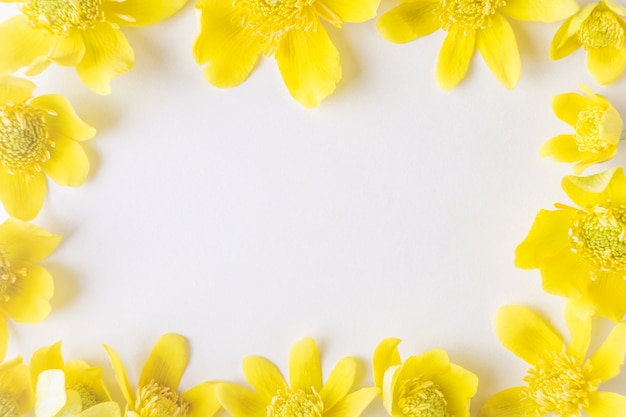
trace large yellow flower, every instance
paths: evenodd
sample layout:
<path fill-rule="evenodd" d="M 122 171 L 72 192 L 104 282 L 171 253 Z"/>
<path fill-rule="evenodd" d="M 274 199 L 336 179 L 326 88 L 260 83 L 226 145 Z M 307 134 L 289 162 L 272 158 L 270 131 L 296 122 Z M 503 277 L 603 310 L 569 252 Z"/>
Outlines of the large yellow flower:
<path fill-rule="evenodd" d="M 23 67 L 29 67 L 27 74 L 34 75 L 46 68 L 51 62 L 65 66 L 74 66 L 83 83 L 99 94 L 110 94 L 110 82 L 113 78 L 130 70 L 134 62 L 134 53 L 119 26 L 142 26 L 154 24 L 172 15 L 184 5 L 187 0 L 0 0 L 5 3 L 19 3 L 22 13 L 0 24 L 0 75 L 10 74 Z"/>
<path fill-rule="evenodd" d="M 401 340 L 394 338 L 387 338 L 379 344 L 374 354 L 373 361 L 373 369 L 375 384 L 381 391 L 384 407 L 392 417 L 469 417 L 469 409 L 470 401 L 477 391 L 478 379 L 474 374 L 457 365 L 451 363 L 445 351 L 438 349 L 431 350 L 419 356 L 412 356 L 402 363 L 397 347 Z"/>
<path fill-rule="evenodd" d="M 568 176 L 563 179 L 562 188 L 581 209 L 558 204 L 555 210 L 540 210 L 527 237 L 517 248 L 515 254 L 515 266 L 527 269 L 540 268 L 544 291 L 575 300 L 580 307 L 619 322 L 626 312 L 626 177 L 622 169 L 613 169 L 605 172 L 587 177 Z"/>
<path fill-rule="evenodd" d="M 37 215 L 43 204 L 46 192 L 46 174 L 60 185 L 73 186 L 81 185 L 85 180 L 89 171 L 89 162 L 83 148 L 77 141 L 87 140 L 94 136 L 95 130 L 80 120 L 71 105 L 63 96 L 52 94 L 31 98 L 35 85 L 27 80 L 10 76 L 0 78 L 0 199 L 8 213 L 12 216 L 24 220 L 31 220 Z"/>
<path fill-rule="evenodd" d="M 591 165 L 606 161 L 615 155 L 622 132 L 623 122 L 618 112 L 605 97 L 593 93 L 585 87 L 580 87 L 587 93 L 587 97 L 574 93 L 568 93 L 555 96 L 552 102 L 553 108 L 556 115 L 575 129 L 575 134 L 566 134 L 557 136 L 544 143 L 540 149 L 540 156 L 551 156 L 556 160 L 562 162 L 578 162 L 573 169 L 576 174 L 580 174 L 584 170 Z"/>
<path fill-rule="evenodd" d="M 222 88 L 237 86 L 247 79 L 261 54 L 274 55 L 285 83 L 293 97 L 306 107 L 317 107 L 323 98 L 334 92 L 336 84 L 341 78 L 341 65 L 338 53 L 321 22 L 321 18 L 338 27 L 344 22 L 360 22 L 374 17 L 380 0 L 200 0 L 196 5 L 201 11 L 201 31 L 194 45 L 195 58 L 200 65 L 208 64 L 205 70 L 205 77 L 211 84 Z"/>
<path fill-rule="evenodd" d="M 199 384 L 182 394 L 178 393 L 178 386 L 187 363 L 187 348 L 185 339 L 180 335 L 169 333 L 160 337 L 153 348 L 142 370 L 136 394 L 133 393 L 124 365 L 115 351 L 108 346 L 104 346 L 114 369 L 117 381 L 127 402 L 126 417 L 210 417 L 220 408 L 215 396 L 215 388 L 213 383 L 206 382 Z"/>
<path fill-rule="evenodd" d="M 36 395 L 35 406 L 35 417 L 119 417 L 121 413 L 118 404 L 112 400 L 103 382 L 101 368 L 89 366 L 86 362 L 79 360 L 64 362 L 61 352 L 61 343 L 59 342 L 51 346 L 42 348 L 34 352 L 30 365 L 31 380 L 35 388 Z"/>
<path fill-rule="evenodd" d="M 566 310 L 566 320 L 570 333 L 570 343 L 565 345 L 559 333 L 548 323 L 528 308 L 513 305 L 500 308 L 496 320 L 496 333 L 502 344 L 513 353 L 531 365 L 527 375 L 524 379 L 527 385 L 508 389 L 494 395 L 479 411 L 478 417 L 540 417 L 551 413 L 564 417 L 581 417 L 581 411 L 590 417 L 609 417 L 624 416 L 626 409 L 626 397 L 615 393 L 597 391 L 600 384 L 618 375 L 626 353 L 626 323 L 617 324 L 600 347 L 590 358 L 587 354 L 591 330 L 591 317 L 580 318 L 569 306 Z"/>
<path fill-rule="evenodd" d="M 52 278 L 46 269 L 41 266 L 35 264 L 50 255 L 60 242 L 61 237 L 57 235 L 52 235 L 42 228 L 13 219 L 9 219 L 0 225 L 0 357 L 5 357 L 8 341 L 8 333 L 7 318 L 24 323 L 38 323 L 47 317 L 51 309 L 49 301 L 52 296 L 54 288 Z"/>
<path fill-rule="evenodd" d="M 512 90 L 517 84 L 521 75 L 521 62 L 517 44 L 513 30 L 504 16 L 521 20 L 550 22 L 564 19 L 578 10 L 578 6 L 575 0 L 426 0 L 404 0 L 402 4 L 382 15 L 378 22 L 379 31 L 387 40 L 397 43 L 405 43 L 429 34 L 438 29 L 444 29 L 447 34 L 439 54 L 436 72 L 437 81 L 442 89 L 449 90 L 453 88 L 464 79 L 476 47 L 494 75 L 506 87 Z"/>
<path fill-rule="evenodd" d="M 587 67 L 597 82 L 604 84 L 612 83 L 620 76 L 626 67 L 626 22 L 623 18 L 626 14 L 626 9 L 613 0 L 602 0 L 598 3 L 588 4 L 577 13 L 566 20 L 556 33 L 553 39 L 550 51 L 550 58 L 556 60 L 561 59 L 569 55 L 582 45 L 587 52 Z"/>
<path fill-rule="evenodd" d="M 22 358 L 18 357 L 0 364 L 0 416 L 5 417 L 19 417 L 24 415 L 32 409 L 33 405 L 34 396 L 30 380 L 28 367 L 22 363 Z"/>
<path fill-rule="evenodd" d="M 234 417 L 358 417 L 377 394 L 377 388 L 371 387 L 350 392 L 356 378 L 357 364 L 355 358 L 345 357 L 334 368 L 325 384 L 323 382 L 319 355 L 315 341 L 309 337 L 297 342 L 292 346 L 289 359 L 289 369 L 290 385 L 288 385 L 278 368 L 265 358 L 254 356 L 246 357 L 243 362 L 243 370 L 247 381 L 257 391 L 255 392 L 231 383 L 220 383 L 217 389 L 218 398 L 223 407 Z"/>

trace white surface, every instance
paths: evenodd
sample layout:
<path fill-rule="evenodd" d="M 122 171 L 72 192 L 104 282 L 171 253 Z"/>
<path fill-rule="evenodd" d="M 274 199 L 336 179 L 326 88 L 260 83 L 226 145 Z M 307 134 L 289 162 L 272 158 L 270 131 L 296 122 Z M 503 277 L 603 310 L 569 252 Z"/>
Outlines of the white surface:
<path fill-rule="evenodd" d="M 477 54 L 466 81 L 450 93 L 441 92 L 434 81 L 434 69 L 443 31 L 403 46 L 388 43 L 377 34 L 374 21 L 328 29 L 343 58 L 344 77 L 336 92 L 316 110 L 305 110 L 287 94 L 273 58 L 264 58 L 247 82 L 235 89 L 219 90 L 206 83 L 190 52 L 197 31 L 197 13 L 191 5 L 174 18 L 155 27 L 124 30 L 136 54 L 136 69 L 112 82 L 113 94 L 102 98 L 81 85 L 73 69 L 53 67 L 34 80 L 40 87 L 35 94 L 58 92 L 67 96 L 83 119 L 97 128 L 98 134 L 87 146 L 94 168 L 86 185 L 72 190 L 51 184 L 43 211 L 34 222 L 64 236 L 63 245 L 45 262 L 57 284 L 52 315 L 41 325 L 11 325 L 11 350 L 28 358 L 35 349 L 62 339 L 66 359 L 82 358 L 104 367 L 108 381 L 113 376 L 100 344 L 108 343 L 122 355 L 134 382 L 154 341 L 164 332 L 175 331 L 188 337 L 193 354 L 181 390 L 204 380 L 243 381 L 239 363 L 246 354 L 264 355 L 285 370 L 290 343 L 306 335 L 315 337 L 321 346 L 326 374 L 341 356 L 354 355 L 364 360 L 362 385 L 371 384 L 370 359 L 376 345 L 387 336 L 401 337 L 403 358 L 438 346 L 447 350 L 453 361 L 475 372 L 481 380 L 472 413 L 495 391 L 520 384 L 528 366 L 501 346 L 493 334 L 492 320 L 498 307 L 513 302 L 537 307 L 560 326 L 563 300 L 541 292 L 539 271 L 518 271 L 512 264 L 514 247 L 525 237 L 538 210 L 567 200 L 559 185 L 569 167 L 537 158 L 537 149 L 548 137 L 571 130 L 551 113 L 551 96 L 576 89 L 581 82 L 608 96 L 623 115 L 626 111 L 625 78 L 609 87 L 598 87 L 586 70 L 582 50 L 557 63 L 546 58 L 549 42 L 558 25 L 513 22 L 522 54 L 523 76 L 516 90 L 508 91 L 497 82 Z M 15 14 L 13 5 L 0 5 L 0 18 Z M 378 401 L 365 415 L 385 415 Z M 624 165 L 624 150 L 620 150 L 612 165 Z M 622 376 L 608 387 L 623 387 Z M 384 1 L 380 13 L 396 4 Z"/>

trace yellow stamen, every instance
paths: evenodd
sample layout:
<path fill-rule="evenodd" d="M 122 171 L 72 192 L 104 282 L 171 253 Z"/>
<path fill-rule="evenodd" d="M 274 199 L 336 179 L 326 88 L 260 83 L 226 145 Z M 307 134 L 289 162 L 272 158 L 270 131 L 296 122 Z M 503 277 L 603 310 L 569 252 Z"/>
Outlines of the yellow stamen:
<path fill-rule="evenodd" d="M 448 30 L 452 27 L 458 27 L 467 32 L 486 28 L 491 26 L 491 18 L 498 8 L 502 7 L 506 4 L 506 0 L 441 0 L 440 6 L 435 12 L 438 16 L 444 30 Z"/>
<path fill-rule="evenodd" d="M 435 383 L 431 381 L 426 381 L 421 377 L 417 377 L 403 382 L 399 390 L 397 404 L 404 416 L 411 417 L 448 417 L 447 404 L 443 394 Z"/>
<path fill-rule="evenodd" d="M 135 409 L 137 413 L 142 417 L 185 417 L 190 407 L 189 403 L 187 402 L 169 387 L 163 386 L 155 381 L 153 381 L 147 385 L 138 388 Z"/>
<path fill-rule="evenodd" d="M 68 389 L 76 391 L 79 395 L 81 400 L 82 406 L 83 411 L 95 405 L 104 401 L 103 399 L 99 398 L 96 392 L 91 388 L 83 384 L 74 384 L 67 386 L 67 390 Z"/>
<path fill-rule="evenodd" d="M 576 144 L 580 152 L 597 152 L 606 149 L 609 145 L 602 136 L 601 127 L 602 118 L 604 114 L 604 110 L 598 106 L 590 106 L 586 109 L 579 112 L 575 130 L 576 128 L 575 136 Z"/>
<path fill-rule="evenodd" d="M 308 393 L 301 389 L 297 389 L 290 391 L 280 391 L 272 399 L 271 403 L 267 407 L 267 417 L 321 417 L 324 410 L 324 406 L 320 395 L 314 390 Z"/>
<path fill-rule="evenodd" d="M 4 388 L 0 387 L 0 416 L 5 417 L 19 417 L 20 415 L 18 405 L 14 396 L 11 392 Z"/>
<path fill-rule="evenodd" d="M 577 34 L 578 39 L 585 48 L 601 48 L 611 46 L 618 48 L 624 47 L 625 37 L 624 29 L 618 20 L 618 17 L 612 12 L 608 10 L 594 10 L 590 16 L 583 22 Z"/>
<path fill-rule="evenodd" d="M 31 24 L 38 28 L 44 28 L 55 34 L 66 35 L 73 29 L 78 29 L 83 30 L 91 27 L 98 22 L 104 21 L 104 13 L 101 9 L 102 0 L 26 0 L 23 6 L 22 12 L 27 16 Z"/>
<path fill-rule="evenodd" d="M 26 277 L 26 270 L 21 268 L 19 269 L 13 268 L 9 261 L 6 257 L 4 250 L 0 249 L 0 301 L 7 302 L 10 300 L 9 290 L 16 282 L 19 276 Z"/>

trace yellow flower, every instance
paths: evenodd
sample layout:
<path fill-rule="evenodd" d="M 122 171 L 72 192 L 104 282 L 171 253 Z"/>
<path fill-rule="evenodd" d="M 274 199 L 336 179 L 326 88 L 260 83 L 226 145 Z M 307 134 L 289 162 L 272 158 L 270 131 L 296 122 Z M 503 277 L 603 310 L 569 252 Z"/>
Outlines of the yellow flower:
<path fill-rule="evenodd" d="M 75 66 L 78 74 L 84 84 L 99 94 L 110 94 L 110 82 L 113 78 L 130 70 L 134 63 L 134 53 L 119 26 L 142 26 L 154 24 L 172 15 L 184 5 L 187 0 L 0 0 L 5 3 L 19 3 L 22 13 L 0 24 L 0 75 L 10 74 L 24 67 L 28 67 L 27 75 L 35 75 L 44 69 L 52 62 L 64 66 Z"/>
<path fill-rule="evenodd" d="M 392 417 L 469 417 L 469 409 L 470 401 L 477 391 L 478 379 L 474 374 L 457 365 L 451 363 L 445 351 L 438 349 L 431 350 L 419 356 L 412 356 L 402 363 L 397 347 L 401 340 L 394 338 L 387 338 L 381 342 L 374 353 L 373 362 L 373 369 L 375 384 L 381 391 L 384 407 Z"/>
<path fill-rule="evenodd" d="M 521 61 L 513 29 L 504 16 L 521 20 L 551 22 L 566 18 L 579 9 L 575 0 L 432 0 L 403 0 L 402 4 L 381 16 L 378 22 L 379 31 L 387 40 L 397 43 L 405 43 L 429 34 L 438 29 L 444 29 L 447 34 L 439 54 L 436 72 L 437 81 L 442 89 L 450 90 L 463 80 L 468 70 L 471 59 L 476 47 L 494 75 L 506 88 L 513 89 L 517 84 L 521 75 Z"/>
<path fill-rule="evenodd" d="M 104 346 L 114 369 L 117 381 L 128 404 L 126 412 L 127 417 L 210 417 L 220 408 L 215 396 L 214 383 L 205 382 L 198 385 L 182 394 L 178 393 L 178 386 L 187 363 L 187 349 L 185 339 L 180 335 L 169 333 L 160 337 L 153 348 L 142 370 L 136 394 L 133 393 L 124 365 L 115 351 L 108 346 Z"/>
<path fill-rule="evenodd" d="M 350 392 L 356 378 L 357 362 L 352 356 L 341 359 L 324 385 L 323 382 L 319 355 L 315 341 L 308 337 L 297 342 L 292 346 L 289 359 L 289 371 L 290 385 L 288 385 L 278 368 L 265 358 L 254 356 L 246 357 L 243 362 L 243 370 L 247 381 L 257 391 L 254 392 L 234 384 L 226 383 L 219 384 L 217 390 L 218 398 L 223 407 L 234 417 L 358 417 L 377 394 L 378 389 L 371 387 Z"/>
<path fill-rule="evenodd" d="M 21 323 L 37 323 L 46 318 L 51 309 L 49 301 L 53 293 L 53 279 L 45 268 L 35 264 L 50 255 L 60 242 L 61 237 L 57 235 L 52 235 L 42 228 L 13 219 L 9 219 L 0 225 L 0 357 L 4 357 L 6 353 L 8 340 L 8 333 L 7 316 Z"/>
<path fill-rule="evenodd" d="M 581 87 L 588 97 L 575 93 L 568 93 L 555 96 L 552 103 L 555 114 L 575 129 L 575 133 L 556 136 L 545 143 L 540 149 L 540 156 L 551 156 L 559 162 L 578 162 L 573 169 L 575 173 L 579 174 L 591 165 L 609 160 L 615 155 L 622 132 L 623 122 L 618 112 L 605 97 L 593 93 L 585 87 Z"/>
<path fill-rule="evenodd" d="M 619 77 L 626 67 L 626 22 L 623 18 L 626 14 L 626 9 L 613 0 L 602 0 L 598 3 L 588 4 L 577 13 L 566 20 L 556 33 L 553 39 L 550 51 L 550 57 L 554 60 L 562 59 L 576 50 L 582 45 L 587 52 L 587 67 L 597 82 L 601 84 L 611 83 Z"/>
<path fill-rule="evenodd" d="M 112 401 L 102 379 L 102 368 L 88 366 L 84 361 L 77 360 L 64 362 L 61 352 L 61 341 L 51 346 L 42 348 L 34 352 L 30 365 L 31 379 L 36 388 L 35 417 L 86 417 L 90 416 L 105 417 L 119 417 L 121 413 L 118 404 Z"/>
<path fill-rule="evenodd" d="M 28 367 L 22 363 L 22 358 L 18 357 L 0 364 L 0 416 L 5 417 L 19 417 L 27 413 L 32 409 L 34 396 L 31 386 Z"/>
<path fill-rule="evenodd" d="M 234 87 L 246 80 L 254 67 L 260 54 L 274 55 L 283 79 L 292 96 L 305 107 L 317 107 L 323 99 L 334 91 L 336 84 L 341 78 L 341 67 L 339 55 L 320 20 L 321 18 L 338 27 L 344 22 L 360 22 L 374 17 L 380 0 L 287 0 L 283 1 L 267 0 L 200 0 L 195 6 L 201 10 L 201 31 L 194 44 L 194 55 L 200 65 L 208 64 L 204 71 L 207 81 L 218 87 Z"/>
<path fill-rule="evenodd" d="M 616 321 L 620 321 L 626 312 L 626 176 L 621 168 L 586 177 L 568 176 L 563 179 L 562 186 L 567 194 L 581 209 L 558 204 L 555 210 L 540 210 L 527 237 L 517 248 L 515 254 L 515 265 L 521 268 L 528 269 L 540 268 L 543 288 L 547 292 L 576 300 L 579 306 Z"/>
<path fill-rule="evenodd" d="M 87 140 L 94 136 L 95 130 L 80 120 L 71 105 L 63 96 L 52 94 L 31 98 L 35 85 L 30 81 L 10 76 L 0 77 L 0 199 L 8 213 L 12 216 L 24 220 L 31 220 L 37 215 L 43 204 L 46 192 L 46 174 L 60 185 L 73 186 L 81 185 L 86 179 L 89 169 L 89 162 L 83 148 L 77 141 Z"/>
<path fill-rule="evenodd" d="M 581 416 L 581 411 L 591 417 L 611 417 L 623 415 L 626 408 L 626 397 L 614 393 L 597 391 L 600 384 L 618 375 L 626 352 L 626 323 L 617 324 L 600 347 L 591 357 L 587 358 L 587 353 L 591 330 L 591 320 L 589 316 L 582 318 L 576 315 L 569 305 L 566 311 L 566 320 L 570 335 L 570 343 L 565 346 L 559 333 L 548 323 L 531 310 L 521 306 L 510 305 L 500 309 L 497 315 L 495 328 L 498 338 L 505 347 L 532 366 L 524 380 L 527 385 L 507 389 L 492 396 L 478 413 L 478 417 L 505 417 L 509 416 L 538 417 L 552 413 L 558 416 L 567 417 Z"/>

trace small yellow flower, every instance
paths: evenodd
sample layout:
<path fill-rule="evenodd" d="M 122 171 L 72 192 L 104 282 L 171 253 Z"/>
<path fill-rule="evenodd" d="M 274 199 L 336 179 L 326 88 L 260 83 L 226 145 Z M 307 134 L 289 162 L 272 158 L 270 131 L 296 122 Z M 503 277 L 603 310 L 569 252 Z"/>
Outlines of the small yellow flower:
<path fill-rule="evenodd" d="M 580 307 L 619 322 L 626 312 L 626 177 L 620 168 L 587 177 L 568 176 L 563 179 L 562 186 L 567 194 L 581 209 L 558 204 L 555 210 L 540 210 L 527 237 L 517 248 L 515 254 L 515 265 L 521 268 L 528 269 L 540 268 L 543 288 L 547 292 L 575 300 Z"/>
<path fill-rule="evenodd" d="M 127 402 L 126 417 L 210 417 L 220 408 L 215 396 L 215 387 L 213 383 L 206 382 L 199 384 L 182 394 L 178 393 L 178 386 L 187 363 L 187 348 L 185 339 L 180 335 L 169 333 L 160 337 L 153 348 L 142 370 L 136 394 L 133 393 L 124 365 L 115 351 L 108 346 L 104 346 L 114 369 L 117 381 Z"/>
<path fill-rule="evenodd" d="M 550 58 L 554 60 L 561 59 L 569 55 L 582 45 L 587 52 L 587 67 L 597 82 L 601 84 L 609 84 L 616 80 L 622 73 L 626 67 L 626 20 L 622 17 L 626 16 L 626 8 L 612 0 L 602 0 L 598 3 L 588 4 L 577 13 L 566 20 L 556 33 L 553 39 L 550 51 Z"/>
<path fill-rule="evenodd" d="M 323 19 L 340 28 L 343 22 L 360 22 L 374 17 L 380 0 L 287 0 L 283 1 L 267 0 L 200 0 L 195 6 L 201 10 L 201 31 L 194 44 L 194 56 L 200 65 L 208 64 L 204 71 L 207 81 L 218 87 L 234 87 L 246 80 L 256 64 L 260 54 L 274 55 L 283 79 L 291 95 L 305 107 L 317 107 L 321 100 L 333 92 L 337 83 L 341 78 L 341 67 L 339 55 L 320 20 Z"/>
<path fill-rule="evenodd" d="M 350 392 L 356 378 L 357 362 L 352 356 L 341 359 L 324 385 L 323 382 L 319 355 L 315 341 L 308 337 L 295 343 L 291 348 L 289 360 L 289 371 L 290 385 L 288 385 L 278 368 L 265 358 L 254 356 L 246 357 L 243 362 L 243 370 L 247 381 L 257 392 L 253 392 L 236 384 L 226 383 L 219 384 L 217 390 L 218 398 L 223 407 L 234 417 L 358 417 L 377 394 L 378 389 L 371 387 Z"/>
<path fill-rule="evenodd" d="M 387 338 L 381 342 L 374 353 L 373 362 L 373 369 L 375 384 L 380 389 L 384 407 L 392 417 L 469 417 L 469 409 L 470 401 L 477 391 L 478 379 L 474 374 L 457 365 L 451 363 L 445 351 L 438 349 L 431 350 L 421 355 L 409 357 L 406 361 L 402 362 L 397 347 L 401 340 L 394 338 Z"/>
<path fill-rule="evenodd" d="M 69 102 L 61 95 L 52 94 L 31 98 L 35 85 L 27 80 L 10 76 L 0 77 L 0 199 L 9 214 L 22 220 L 31 220 L 38 214 L 43 204 L 46 192 L 46 174 L 58 184 L 69 186 L 79 186 L 84 182 L 89 171 L 89 162 L 81 145 L 77 142 L 92 138 L 95 134 L 95 130 L 80 120 Z"/>
<path fill-rule="evenodd" d="M 559 162 L 578 162 L 573 169 L 575 173 L 579 174 L 591 165 L 609 160 L 616 152 L 622 132 L 623 122 L 618 112 L 605 97 L 593 93 L 585 87 L 580 88 L 588 95 L 586 97 L 576 93 L 568 93 L 555 96 L 552 103 L 555 114 L 575 129 L 575 133 L 556 136 L 545 143 L 540 149 L 540 156 L 551 156 Z"/>
<path fill-rule="evenodd" d="M 23 13 L 0 24 L 0 75 L 8 75 L 24 67 L 28 67 L 27 75 L 36 75 L 53 62 L 63 66 L 75 66 L 78 74 L 84 84 L 99 94 L 110 94 L 110 82 L 113 78 L 130 70 L 134 63 L 134 53 L 119 26 L 144 26 L 154 24 L 174 14 L 185 4 L 187 0 L 0 0 L 5 3 L 17 3 Z"/>
<path fill-rule="evenodd" d="M 42 228 L 13 219 L 9 219 L 0 225 L 0 357 L 5 357 L 8 341 L 8 333 L 7 318 L 24 323 L 38 323 L 47 317 L 51 309 L 49 302 L 53 294 L 54 288 L 52 278 L 46 269 L 35 264 L 50 255 L 60 242 L 61 237 L 57 235 L 52 235 Z"/>
<path fill-rule="evenodd" d="M 551 22 L 566 18 L 579 9 L 575 0 L 477 0 L 403 0 L 402 4 L 382 15 L 378 22 L 378 28 L 383 37 L 392 42 L 405 43 L 429 34 L 438 29 L 444 29 L 447 34 L 439 54 L 436 71 L 436 78 L 441 88 L 449 91 L 465 78 L 476 47 L 494 75 L 507 89 L 513 89 L 517 84 L 521 75 L 521 62 L 515 35 L 512 28 L 504 16 L 526 21 L 536 21 Z"/>
<path fill-rule="evenodd" d="M 19 417 L 25 414 L 33 408 L 34 394 L 31 386 L 28 367 L 22 363 L 22 358 L 18 357 L 0 364 L 0 416 L 5 417 Z"/>
<path fill-rule="evenodd" d="M 121 413 L 118 404 L 112 401 L 102 379 L 102 368 L 88 366 L 84 361 L 77 360 L 64 362 L 61 352 L 61 341 L 51 346 L 42 348 L 34 352 L 30 365 L 31 382 L 35 385 L 36 398 L 35 403 L 35 417 L 85 417 L 89 416 L 106 417 L 119 417 Z"/>
<path fill-rule="evenodd" d="M 552 326 L 528 308 L 512 305 L 501 308 L 497 315 L 495 327 L 498 338 L 505 347 L 532 366 L 523 380 L 527 385 L 507 389 L 492 396 L 478 413 L 478 417 L 498 417 L 517 416 L 540 417 L 551 413 L 564 417 L 580 417 L 582 412 L 591 417 L 611 417 L 624 415 L 626 408 L 626 397 L 614 393 L 598 391 L 600 384 L 618 375 L 626 352 L 626 323 L 617 324 L 600 347 L 590 358 L 587 354 L 591 330 L 591 320 L 589 316 L 579 318 L 569 305 L 566 311 L 566 320 L 570 335 L 570 343 L 565 345 L 561 336 Z"/>

